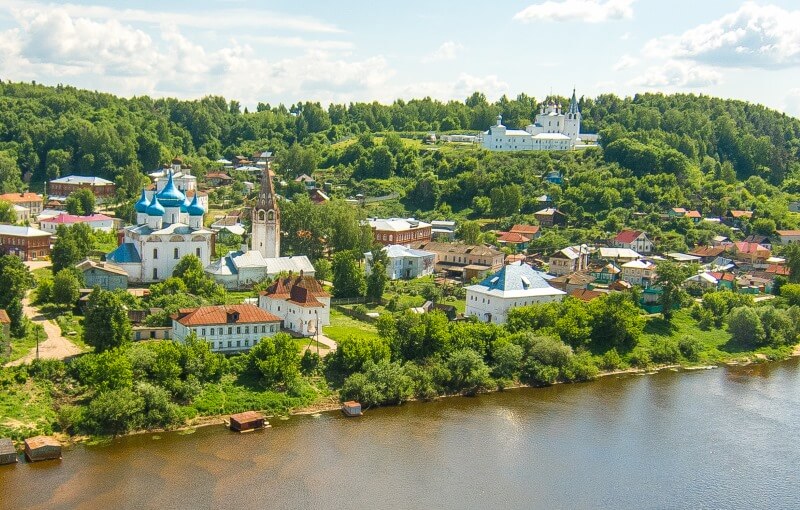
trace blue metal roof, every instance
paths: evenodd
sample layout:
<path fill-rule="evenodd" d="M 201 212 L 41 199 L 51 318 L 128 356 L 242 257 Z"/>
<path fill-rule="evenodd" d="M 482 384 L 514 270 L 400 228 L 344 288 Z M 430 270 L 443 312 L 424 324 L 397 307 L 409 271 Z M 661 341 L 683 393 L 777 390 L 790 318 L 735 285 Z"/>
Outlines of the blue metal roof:
<path fill-rule="evenodd" d="M 106 255 L 106 261 L 117 263 L 141 263 L 141 258 L 133 243 L 123 243 L 114 250 Z"/>
<path fill-rule="evenodd" d="M 198 201 L 198 194 L 196 193 L 191 203 L 187 208 L 187 210 L 190 216 L 204 216 L 205 211 Z"/>
<path fill-rule="evenodd" d="M 180 207 L 186 199 L 185 195 L 176 187 L 173 181 L 173 175 L 171 171 L 168 174 L 168 180 L 165 186 L 156 196 L 159 202 L 165 207 Z"/>
<path fill-rule="evenodd" d="M 149 216 L 164 216 L 166 211 L 165 212 L 164 206 L 154 197 L 151 204 L 147 208 L 145 213 Z"/>
<path fill-rule="evenodd" d="M 486 287 L 490 290 L 500 290 L 504 291 L 517 290 L 526 290 L 534 288 L 551 288 L 544 273 L 535 270 L 527 264 L 521 263 L 513 263 L 506 266 L 498 272 L 486 277 L 479 285 Z"/>

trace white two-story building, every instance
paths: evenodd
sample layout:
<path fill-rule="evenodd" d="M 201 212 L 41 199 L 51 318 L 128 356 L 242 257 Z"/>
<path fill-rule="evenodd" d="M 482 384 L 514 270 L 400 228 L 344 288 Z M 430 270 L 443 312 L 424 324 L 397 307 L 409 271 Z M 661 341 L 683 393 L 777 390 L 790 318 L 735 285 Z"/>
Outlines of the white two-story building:
<path fill-rule="evenodd" d="M 330 296 L 324 289 L 321 283 L 312 276 L 302 274 L 292 275 L 278 279 L 259 295 L 259 307 L 268 312 L 282 319 L 284 328 L 309 336 L 316 334 L 322 327 L 330 324 Z"/>
<path fill-rule="evenodd" d="M 248 350 L 257 344 L 262 338 L 273 336 L 281 330 L 281 319 L 274 315 L 252 304 L 208 306 L 189 309 L 182 309 L 172 317 L 172 336 L 176 341 L 183 342 L 192 332 L 199 338 L 208 342 L 213 352 L 234 352 Z"/>

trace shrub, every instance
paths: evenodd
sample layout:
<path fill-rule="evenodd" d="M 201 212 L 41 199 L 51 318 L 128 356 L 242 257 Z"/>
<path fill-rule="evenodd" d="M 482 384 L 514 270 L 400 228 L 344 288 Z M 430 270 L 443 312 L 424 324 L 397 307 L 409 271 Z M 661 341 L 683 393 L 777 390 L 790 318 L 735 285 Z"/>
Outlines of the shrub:
<path fill-rule="evenodd" d="M 565 380 L 570 381 L 587 381 L 595 378 L 598 373 L 598 369 L 593 360 L 591 355 L 587 352 L 582 353 L 572 356 L 562 370 L 562 374 Z"/>
<path fill-rule="evenodd" d="M 652 364 L 652 360 L 649 351 L 644 348 L 640 346 L 638 346 L 632 350 L 629 356 L 630 362 L 633 366 L 640 368 L 647 368 Z"/>
<path fill-rule="evenodd" d="M 704 345 L 699 340 L 693 337 L 685 336 L 679 342 L 678 346 L 681 353 L 688 361 L 697 361 Z"/>
<path fill-rule="evenodd" d="M 619 369 L 622 365 L 622 359 L 618 352 L 614 347 L 603 354 L 601 363 L 601 367 L 606 370 L 615 370 Z"/>

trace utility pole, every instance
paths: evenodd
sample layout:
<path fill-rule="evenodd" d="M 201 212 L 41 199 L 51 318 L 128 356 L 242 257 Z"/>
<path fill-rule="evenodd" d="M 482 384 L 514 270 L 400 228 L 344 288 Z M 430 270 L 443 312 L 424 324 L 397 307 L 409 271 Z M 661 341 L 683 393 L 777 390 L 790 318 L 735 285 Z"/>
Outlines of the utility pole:
<path fill-rule="evenodd" d="M 317 354 L 319 358 L 319 321 L 318 312 L 319 311 L 315 310 L 316 322 L 316 333 L 317 339 L 316 337 L 317 349 Z"/>
<path fill-rule="evenodd" d="M 39 329 L 37 326 L 36 331 L 36 358 L 38 361 L 39 357 Z"/>

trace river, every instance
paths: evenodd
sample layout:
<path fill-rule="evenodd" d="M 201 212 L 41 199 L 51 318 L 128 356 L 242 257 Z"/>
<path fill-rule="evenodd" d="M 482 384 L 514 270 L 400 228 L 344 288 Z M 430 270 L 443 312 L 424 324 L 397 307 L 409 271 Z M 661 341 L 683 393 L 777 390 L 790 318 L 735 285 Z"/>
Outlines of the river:
<path fill-rule="evenodd" d="M 800 359 L 782 363 L 678 373 L 667 371 L 655 375 L 607 377 L 594 382 L 537 389 L 519 389 L 471 398 L 454 398 L 367 411 L 362 418 L 348 419 L 335 412 L 273 421 L 273 429 L 247 434 L 230 433 L 221 426 L 203 427 L 191 434 L 170 433 L 124 437 L 105 445 L 79 445 L 65 452 L 63 461 L 0 467 L 0 508 L 172 509 L 185 508 L 299 508 L 308 509 L 445 508 L 562 509 L 619 508 L 800 508 Z"/>

